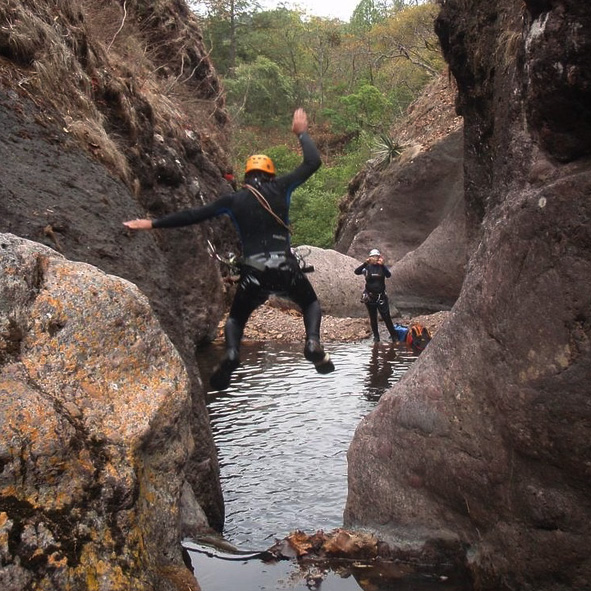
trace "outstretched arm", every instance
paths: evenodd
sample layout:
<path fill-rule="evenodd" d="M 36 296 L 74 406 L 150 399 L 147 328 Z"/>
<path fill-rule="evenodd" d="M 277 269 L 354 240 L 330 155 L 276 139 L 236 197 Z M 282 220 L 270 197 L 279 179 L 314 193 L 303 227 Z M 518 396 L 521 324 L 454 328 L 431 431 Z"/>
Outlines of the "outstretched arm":
<path fill-rule="evenodd" d="M 137 219 L 124 222 L 122 223 L 127 227 L 136 230 L 141 230 L 152 229 L 153 225 L 152 220 L 148 219 Z"/>
<path fill-rule="evenodd" d="M 224 214 L 230 213 L 233 196 L 235 194 L 228 194 L 207 205 L 196 208 L 188 209 L 168 214 L 153 220 L 147 219 L 139 219 L 122 222 L 125 226 L 131 229 L 139 229 L 143 230 L 155 228 L 175 228 L 195 224 L 218 216 Z"/>

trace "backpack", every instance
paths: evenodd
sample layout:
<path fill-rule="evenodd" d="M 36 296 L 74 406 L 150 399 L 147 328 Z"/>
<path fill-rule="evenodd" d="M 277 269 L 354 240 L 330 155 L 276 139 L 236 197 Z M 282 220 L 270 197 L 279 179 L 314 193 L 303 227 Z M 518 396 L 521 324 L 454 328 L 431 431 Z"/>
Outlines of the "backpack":
<path fill-rule="evenodd" d="M 412 324 L 409 328 L 406 338 L 406 343 L 419 351 L 423 351 L 432 338 L 431 334 L 428 328 L 420 324 Z"/>

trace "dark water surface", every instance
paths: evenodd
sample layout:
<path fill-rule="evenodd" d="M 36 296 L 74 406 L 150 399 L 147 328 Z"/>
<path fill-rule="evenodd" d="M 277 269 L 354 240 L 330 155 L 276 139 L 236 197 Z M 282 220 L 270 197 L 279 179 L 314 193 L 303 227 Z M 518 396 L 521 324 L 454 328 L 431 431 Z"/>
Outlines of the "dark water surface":
<path fill-rule="evenodd" d="M 301 345 L 267 343 L 243 346 L 242 365 L 236 372 L 231 387 L 226 391 L 208 393 L 208 404 L 215 443 L 218 449 L 226 513 L 224 537 L 238 547 L 264 549 L 296 528 L 311 533 L 320 529 L 328 530 L 341 526 L 347 490 L 346 453 L 356 427 L 362 418 L 374 408 L 380 395 L 404 374 L 416 357 L 404 345 L 361 343 L 327 345 L 337 370 L 330 375 L 319 375 L 303 357 Z M 206 379 L 222 353 L 218 348 L 203 359 L 203 374 Z"/>
<path fill-rule="evenodd" d="M 312 365 L 303 358 L 303 344 L 268 343 L 244 344 L 242 354 L 242 365 L 236 372 L 231 387 L 226 391 L 208 393 L 208 405 L 214 438 L 218 450 L 226 514 L 224 538 L 242 550 L 264 550 L 296 529 L 311 534 L 319 530 L 329 531 L 341 526 L 347 491 L 347 470 L 346 453 L 357 425 L 376 405 L 382 393 L 402 377 L 417 356 L 403 344 L 364 342 L 326 345 L 336 366 L 336 372 L 324 376 L 316 373 Z M 396 584 L 361 584 L 370 574 L 352 570 L 324 573 L 315 581 L 310 582 L 310 573 L 302 573 L 294 562 L 269 564 L 256 560 L 229 561 L 188 548 L 190 560 L 203 591 L 305 590 L 342 591 L 369 589 L 373 591 L 399 590 L 432 591 L 436 589 L 457 590 L 466 588 L 453 584 L 453 576 L 402 571 L 393 575 Z M 223 352 L 218 346 L 200 352 L 199 365 L 206 382 Z"/>

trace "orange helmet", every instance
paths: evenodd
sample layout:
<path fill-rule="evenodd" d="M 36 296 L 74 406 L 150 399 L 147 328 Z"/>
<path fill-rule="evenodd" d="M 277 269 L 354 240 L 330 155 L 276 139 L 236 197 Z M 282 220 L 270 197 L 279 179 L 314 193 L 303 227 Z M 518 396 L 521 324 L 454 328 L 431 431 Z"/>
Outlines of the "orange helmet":
<path fill-rule="evenodd" d="M 266 155 L 259 154 L 252 156 L 247 160 L 245 170 L 245 174 L 246 174 L 252 171 L 261 171 L 272 175 L 276 175 L 275 167 L 272 160 Z"/>

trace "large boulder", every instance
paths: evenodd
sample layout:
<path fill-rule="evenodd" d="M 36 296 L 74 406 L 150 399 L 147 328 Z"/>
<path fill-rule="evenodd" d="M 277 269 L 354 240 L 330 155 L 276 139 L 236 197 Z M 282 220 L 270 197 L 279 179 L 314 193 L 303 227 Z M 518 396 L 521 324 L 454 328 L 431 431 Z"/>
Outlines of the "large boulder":
<path fill-rule="evenodd" d="M 589 409 L 591 374 L 591 97 L 588 76 L 591 51 L 591 4 L 566 0 L 486 3 L 446 0 L 436 25 L 459 89 L 459 107 L 465 123 L 465 176 L 467 236 L 472 252 L 460 297 L 433 341 L 401 381 L 383 397 L 377 407 L 359 426 L 349 451 L 349 491 L 344 524 L 376 530 L 396 546 L 454 545 L 465 550 L 465 560 L 473 574 L 474 589 L 564 590 L 589 588 L 591 533 L 591 417 Z"/>
<path fill-rule="evenodd" d="M 354 271 L 362 262 L 331 249 L 323 249 L 305 245 L 297 248 L 296 252 L 303 256 L 306 264 L 313 267 L 314 271 L 307 275 L 315 290 L 324 313 L 332 316 L 358 318 L 367 315 L 365 306 L 361 302 L 360 298 L 365 284 L 363 276 L 354 275 Z"/>
<path fill-rule="evenodd" d="M 145 296 L 130 282 L 104 273 L 87 264 L 70 262 L 49 248 L 6 234 L 0 234 L 0 527 L 0 587 L 5 591 L 28 589 L 100 589 L 105 591 L 197 589 L 197 584 L 182 562 L 180 533 L 196 533 L 196 526 L 182 514 L 181 496 L 188 507 L 192 494 L 185 480 L 194 445 L 188 409 L 191 405 L 190 384 L 183 362 L 159 324 Z"/>

